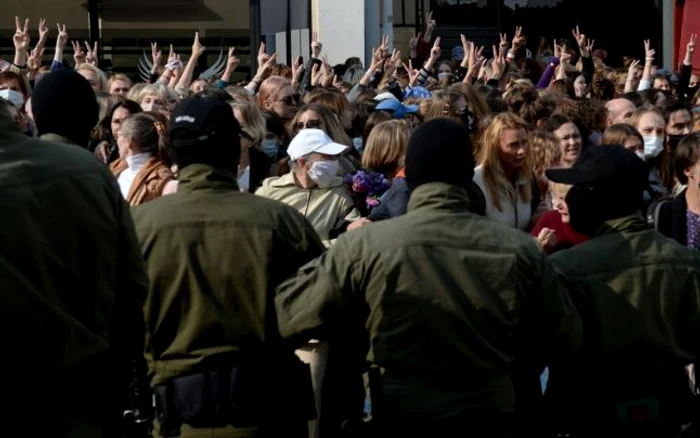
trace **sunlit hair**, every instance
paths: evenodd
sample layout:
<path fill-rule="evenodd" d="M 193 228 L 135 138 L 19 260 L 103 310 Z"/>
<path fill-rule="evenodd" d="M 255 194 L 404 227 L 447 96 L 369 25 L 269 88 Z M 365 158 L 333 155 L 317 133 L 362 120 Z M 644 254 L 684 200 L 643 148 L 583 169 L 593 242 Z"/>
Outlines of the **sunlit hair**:
<path fill-rule="evenodd" d="M 263 81 L 258 91 L 258 105 L 263 109 L 265 102 L 270 102 L 276 100 L 278 97 L 280 92 L 285 88 L 291 86 L 291 80 L 281 76 L 271 76 Z"/>
<path fill-rule="evenodd" d="M 120 73 L 115 73 L 110 76 L 110 77 L 108 81 L 108 85 L 107 90 L 108 92 L 110 90 L 113 83 L 118 81 L 125 82 L 130 89 L 133 85 L 133 84 L 129 77 L 124 74 Z"/>
<path fill-rule="evenodd" d="M 545 178 L 544 172 L 548 169 L 557 166 L 561 159 L 561 149 L 559 146 L 559 141 L 552 133 L 541 130 L 537 130 L 530 133 L 529 138 L 530 154 L 532 158 L 533 166 L 533 172 L 537 178 Z"/>
<path fill-rule="evenodd" d="M 660 110 L 653 106 L 649 105 L 645 105 L 636 109 L 633 113 L 629 120 L 629 124 L 637 128 L 640 122 L 641 118 L 645 115 L 649 113 L 653 113 L 659 116 L 664 121 L 664 125 L 666 124 L 664 114 Z"/>
<path fill-rule="evenodd" d="M 160 84 L 148 84 L 139 90 L 135 100 L 137 103 L 141 104 L 146 97 L 151 96 L 155 97 L 163 101 L 165 105 L 174 105 L 177 100 L 177 95 L 168 87 L 164 85 Z"/>
<path fill-rule="evenodd" d="M 138 103 L 138 97 L 140 93 L 148 84 L 142 83 L 135 83 L 131 88 L 127 94 L 127 100 L 130 100 Z"/>
<path fill-rule="evenodd" d="M 461 98 L 466 100 L 463 93 L 454 89 L 449 90 L 439 90 L 433 93 L 432 97 L 424 102 L 420 108 L 422 120 L 425 122 L 435 118 L 449 118 L 457 121 L 461 121 L 461 116 L 456 112 L 461 108 L 457 108 L 457 103 Z"/>
<path fill-rule="evenodd" d="M 172 164 L 171 163 L 166 140 L 167 124 L 167 119 L 163 118 L 159 119 L 148 113 L 139 113 L 130 116 L 123 120 L 120 130 L 120 136 L 132 140 L 138 149 L 137 153 L 150 153 L 157 157 L 168 165 Z"/>
<path fill-rule="evenodd" d="M 101 91 L 108 91 L 107 84 L 108 86 L 108 82 L 106 74 L 98 68 L 90 64 L 84 63 L 79 65 L 76 69 L 77 72 L 84 71 L 89 71 L 93 72 L 96 76 L 98 81 L 99 89 Z"/>
<path fill-rule="evenodd" d="M 301 119 L 303 115 L 309 111 L 314 111 L 319 117 L 322 125 L 321 129 L 335 142 L 351 147 L 353 147 L 352 140 L 349 138 L 341 124 L 339 119 L 333 111 L 327 107 L 319 104 L 309 104 L 298 110 L 290 125 L 293 126 Z"/>
<path fill-rule="evenodd" d="M 231 108 L 239 110 L 242 118 L 241 129 L 252 138 L 252 148 L 259 148 L 267 133 L 266 122 L 262 112 L 257 105 L 251 102 L 233 101 L 229 104 L 233 107 Z"/>
<path fill-rule="evenodd" d="M 362 157 L 362 164 L 364 168 L 373 170 L 382 174 L 389 178 L 393 178 L 403 165 L 409 136 L 409 125 L 403 120 L 393 120 L 377 124 L 372 130 L 367 140 Z"/>
<path fill-rule="evenodd" d="M 560 198 L 565 198 L 569 190 L 571 189 L 572 185 L 565 184 L 561 183 L 557 183 L 550 181 L 549 184 L 549 191 L 554 195 Z"/>
<path fill-rule="evenodd" d="M 502 212 L 502 206 L 499 185 L 499 181 L 505 179 L 504 172 L 500 158 L 499 152 L 502 133 L 506 130 L 523 130 L 527 132 L 528 124 L 519 117 L 511 113 L 501 113 L 494 116 L 485 131 L 483 137 L 483 147 L 481 153 L 480 162 L 483 169 L 483 180 L 493 202 L 494 207 L 498 210 Z M 531 182 L 533 178 L 532 161 L 532 154 L 528 148 L 528 153 L 526 157 L 524 166 L 517 177 L 524 177 Z M 520 185 L 520 197 L 523 202 L 530 202 L 532 198 L 532 184 Z"/>
<path fill-rule="evenodd" d="M 631 138 L 636 138 L 643 144 L 644 142 L 643 137 L 636 128 L 629 124 L 625 123 L 615 124 L 607 128 L 604 132 L 602 139 L 601 145 L 623 145 Z"/>

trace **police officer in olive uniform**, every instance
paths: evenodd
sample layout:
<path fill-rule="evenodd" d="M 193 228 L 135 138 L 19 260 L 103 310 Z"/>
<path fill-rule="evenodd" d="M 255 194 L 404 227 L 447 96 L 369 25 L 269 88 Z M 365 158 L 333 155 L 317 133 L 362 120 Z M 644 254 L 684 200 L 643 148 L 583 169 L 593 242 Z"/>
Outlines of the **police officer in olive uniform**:
<path fill-rule="evenodd" d="M 468 132 L 462 125 L 447 119 L 433 119 L 417 129 L 409 141 L 406 159 L 406 179 L 412 191 L 406 215 L 345 233 L 325 255 L 300 269 L 296 276 L 279 287 L 276 302 L 281 333 L 295 343 L 311 338 L 362 340 L 369 337 L 369 347 L 362 352 L 375 371 L 378 367 L 383 374 L 378 386 L 375 379 L 371 408 L 381 436 L 464 436 L 499 437 L 510 436 L 515 401 L 512 374 L 515 362 L 529 356 L 553 358 L 566 355 L 580 346 L 581 322 L 567 291 L 562 288 L 549 261 L 530 236 L 469 212 L 468 189 L 472 182 L 474 163 Z"/>
<path fill-rule="evenodd" d="M 2 401 L 0 405 L 4 422 L 2 436 L 40 436 L 83 438 L 145 436 L 149 433 L 151 396 L 145 383 L 146 365 L 143 356 L 144 334 L 143 306 L 147 289 L 146 272 L 129 210 L 111 173 L 87 151 L 73 144 L 31 138 L 21 132 L 9 114 L 6 101 L 0 98 L 0 330 L 3 334 Z M 36 97 L 42 101 L 49 99 L 41 94 L 60 86 L 73 92 L 82 106 L 78 112 L 82 118 L 69 130 L 79 139 L 89 139 L 89 130 L 98 120 L 98 106 L 89 82 L 73 71 L 51 73 Z"/>
<path fill-rule="evenodd" d="M 546 397 L 550 404 L 549 413 L 554 433 L 568 433 L 574 436 L 646 436 L 659 438 L 677 436 L 682 424 L 688 422 L 693 401 L 684 367 L 700 357 L 700 262 L 698 254 L 648 228 L 641 211 L 648 172 L 645 163 L 634 154 L 620 146 L 590 147 L 571 169 L 549 169 L 546 176 L 552 181 L 573 185 L 566 198 L 572 227 L 590 236 L 590 241 L 554 255 L 552 261 L 570 290 L 584 322 L 584 348 L 574 360 L 552 367 Z"/>
<path fill-rule="evenodd" d="M 177 193 L 160 198 L 133 209 L 133 216 L 151 282 L 145 306 L 146 332 L 146 349 L 152 386 L 156 395 L 157 427 L 159 436 L 307 437 L 307 421 L 316 415 L 309 369 L 296 358 L 293 349 L 284 348 L 278 330 L 273 300 L 275 288 L 304 264 L 322 253 L 325 248 L 310 223 L 292 207 L 238 190 L 237 181 L 241 130 L 229 105 L 216 97 L 195 96 L 181 102 L 172 113 L 169 131 L 173 159 L 179 168 L 179 185 Z"/>

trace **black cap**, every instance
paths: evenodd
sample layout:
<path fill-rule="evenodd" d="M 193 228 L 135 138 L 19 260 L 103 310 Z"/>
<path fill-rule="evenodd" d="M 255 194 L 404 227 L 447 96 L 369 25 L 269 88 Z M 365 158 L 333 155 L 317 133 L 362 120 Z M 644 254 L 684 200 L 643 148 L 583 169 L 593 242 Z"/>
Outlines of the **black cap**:
<path fill-rule="evenodd" d="M 50 133 L 65 137 L 75 144 L 86 148 L 90 141 L 92 130 L 98 122 L 99 108 L 95 94 L 90 84 L 82 75 L 71 69 L 60 69 L 45 76 L 38 82 L 31 97 L 32 110 L 39 135 Z"/>
<path fill-rule="evenodd" d="M 232 107 L 222 99 L 195 95 L 180 102 L 172 113 L 168 132 L 173 160 L 181 169 L 191 164 L 197 163 L 232 169 L 237 168 L 240 155 L 240 140 L 241 128 L 238 122 L 234 117 Z"/>
<path fill-rule="evenodd" d="M 223 100 L 212 97 L 194 96 L 184 100 L 177 105 L 170 118 L 169 135 L 172 148 L 185 147 L 200 143 L 206 143 L 219 138 L 233 138 L 241 133 L 241 127 L 233 115 L 233 111 L 230 105 Z"/>
<path fill-rule="evenodd" d="M 546 170 L 546 176 L 551 181 L 580 187 L 597 188 L 618 192 L 622 190 L 642 191 L 648 183 L 648 170 L 644 162 L 634 153 L 621 146 L 605 146 L 593 146 L 584 151 L 572 167 Z"/>
<path fill-rule="evenodd" d="M 474 168 L 474 158 L 469 133 L 463 124 L 446 118 L 436 118 L 425 123 L 416 129 L 409 140 L 405 161 L 406 171 L 406 180 L 411 190 L 420 185 L 433 182 L 441 182 L 469 189 L 473 178 Z"/>

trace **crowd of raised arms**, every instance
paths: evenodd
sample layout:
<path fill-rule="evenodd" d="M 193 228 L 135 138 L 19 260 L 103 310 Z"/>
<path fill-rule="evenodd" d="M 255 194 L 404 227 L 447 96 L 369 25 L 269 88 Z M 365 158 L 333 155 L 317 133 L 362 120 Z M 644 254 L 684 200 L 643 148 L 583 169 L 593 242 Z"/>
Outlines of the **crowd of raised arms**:
<path fill-rule="evenodd" d="M 140 78 L 100 70 L 100 46 L 72 40 L 73 66 L 64 58 L 70 32 L 60 22 L 54 32 L 40 19 L 36 44 L 29 20 L 16 17 L 14 60 L 0 60 L 0 312 L 9 367 L 5 380 L 7 436 L 98 437 L 522 437 L 700 437 L 700 410 L 694 365 L 700 358 L 700 78 L 693 70 L 696 35 L 690 36 L 680 65 L 660 67 L 650 40 L 629 48 L 622 65 L 608 65 L 608 54 L 577 27 L 565 38 L 531 40 L 520 26 L 487 49 L 461 36 L 461 45 L 445 50 L 431 14 L 403 53 L 384 36 L 366 66 L 358 57 L 333 66 L 318 34 L 311 34 L 310 59 L 286 65 L 261 42 L 252 79 L 237 84 L 240 61 L 231 47 L 226 58 L 199 72 L 206 49 L 196 32 L 189 56 L 151 44 L 151 58 L 139 61 Z M 45 63 L 45 45 L 56 30 L 53 60 Z"/>

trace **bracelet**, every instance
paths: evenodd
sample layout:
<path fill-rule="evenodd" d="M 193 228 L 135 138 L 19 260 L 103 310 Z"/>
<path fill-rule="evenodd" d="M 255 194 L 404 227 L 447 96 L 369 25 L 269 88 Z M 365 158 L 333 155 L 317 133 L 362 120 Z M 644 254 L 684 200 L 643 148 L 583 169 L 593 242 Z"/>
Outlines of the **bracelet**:
<path fill-rule="evenodd" d="M 645 58 L 645 60 L 653 60 L 656 58 L 652 57 L 649 57 Z"/>
<path fill-rule="evenodd" d="M 27 67 L 26 63 L 25 65 L 18 65 L 14 63 L 12 63 L 12 65 L 21 70 L 23 70 L 27 68 Z"/>

